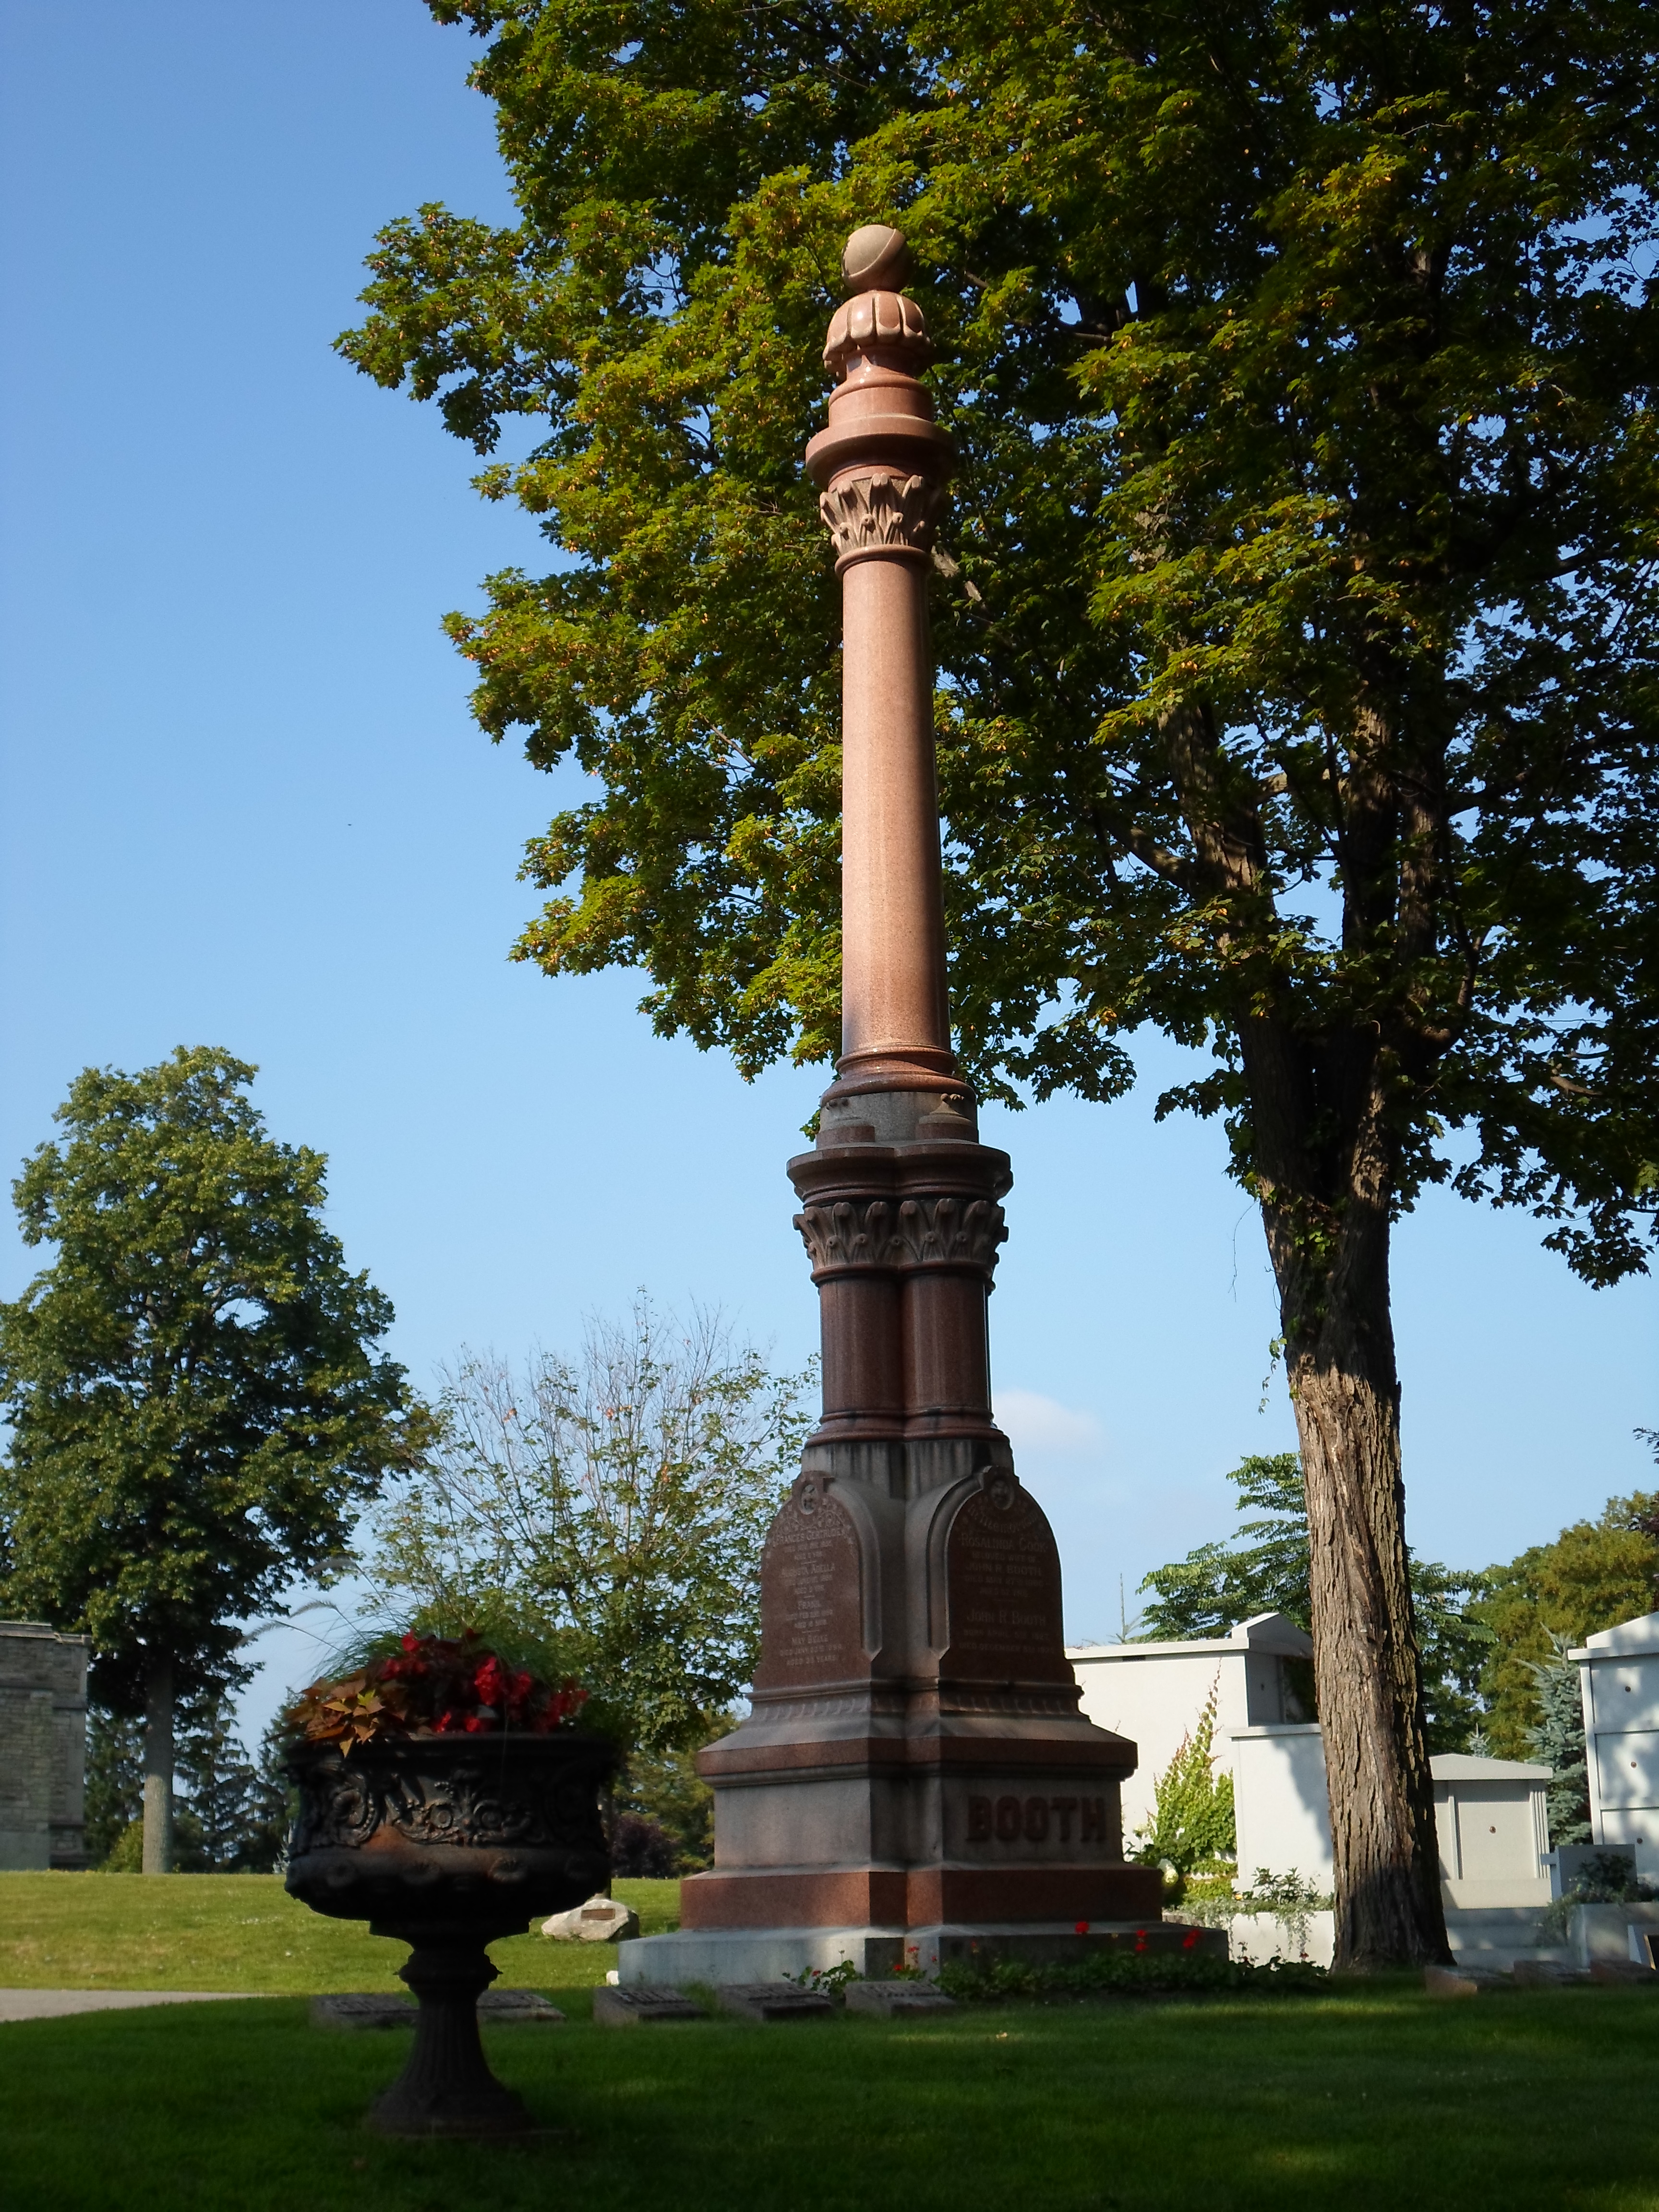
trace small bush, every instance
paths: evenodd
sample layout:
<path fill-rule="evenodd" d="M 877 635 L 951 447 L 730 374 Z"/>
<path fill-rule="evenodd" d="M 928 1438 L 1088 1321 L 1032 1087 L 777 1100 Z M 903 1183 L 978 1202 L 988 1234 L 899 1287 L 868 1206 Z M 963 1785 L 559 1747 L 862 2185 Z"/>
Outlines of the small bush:
<path fill-rule="evenodd" d="M 611 1844 L 612 1875 L 625 1879 L 661 1879 L 672 1877 L 680 1871 L 682 1852 L 679 1840 L 656 1822 L 633 1813 L 623 1813 L 616 1820 Z"/>

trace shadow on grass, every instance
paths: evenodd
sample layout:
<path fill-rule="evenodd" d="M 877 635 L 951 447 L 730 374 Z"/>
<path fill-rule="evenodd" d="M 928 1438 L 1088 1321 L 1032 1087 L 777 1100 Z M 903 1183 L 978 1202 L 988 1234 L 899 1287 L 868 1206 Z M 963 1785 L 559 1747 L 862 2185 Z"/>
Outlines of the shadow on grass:
<path fill-rule="evenodd" d="M 1437 2005 L 1413 1989 L 1382 1984 L 1299 2001 L 1006 2007 L 917 2025 L 844 2017 L 762 2028 L 716 2021 L 612 2033 L 590 2026 L 585 1996 L 567 1993 L 568 2027 L 491 2030 L 490 2060 L 554 2135 L 519 2148 L 386 2142 L 362 2129 L 362 2112 L 402 2063 L 402 2037 L 313 2032 L 298 2000 L 100 2015 L 0 2027 L 0 2122 L 6 2147 L 0 2202 L 57 2212 L 111 2212 L 139 2201 L 179 2212 L 216 2207 L 447 2212 L 470 2202 L 513 2212 L 578 2200 L 678 2212 L 952 2212 L 1030 2206 L 1050 2212 L 1450 2211 L 1659 2212 L 1659 2118 L 1650 2089 L 1659 2051 L 1659 2002 L 1642 1991 L 1573 1990 L 1486 1995 L 1474 2003 Z"/>

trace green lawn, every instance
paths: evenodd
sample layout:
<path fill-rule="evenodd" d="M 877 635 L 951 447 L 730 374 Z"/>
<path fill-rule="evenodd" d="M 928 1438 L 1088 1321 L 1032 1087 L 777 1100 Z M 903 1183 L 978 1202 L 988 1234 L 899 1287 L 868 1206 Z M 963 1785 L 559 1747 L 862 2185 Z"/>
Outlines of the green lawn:
<path fill-rule="evenodd" d="M 245 1990 L 270 1995 L 399 1988 L 395 1972 L 408 1954 L 404 1946 L 368 1935 L 365 1923 L 327 1920 L 288 1896 L 276 1875 L 175 1876 L 161 1880 L 134 1875 L 0 1874 L 0 1987 Z M 491 1947 L 504 1984 L 552 1990 L 592 1985 L 617 1963 L 615 1946 L 558 1943 L 529 1934 Z M 678 1882 L 617 1882 L 614 1893 L 640 1913 L 643 1933 L 656 1933 L 678 1924 Z"/>
<path fill-rule="evenodd" d="M 595 2203 L 611 2212 L 960 2212 L 1034 2207 L 1044 2212 L 1650 2212 L 1659 2204 L 1659 2000 L 1620 1990 L 1504 1994 L 1439 2004 L 1406 1987 L 1377 1987 L 1306 1999 L 981 2009 L 921 2027 L 848 2018 L 765 2028 L 713 2022 L 617 2033 L 593 2027 L 578 1991 L 566 2027 L 488 2031 L 492 2062 L 553 2134 L 522 2147 L 383 2142 L 361 2128 L 362 2112 L 401 2064 L 403 2036 L 313 2031 L 295 1998 L 0 2026 L 0 2203 L 66 2212 L 124 2212 L 137 2203 L 173 2212 L 360 2212 L 368 2204 L 438 2212 L 475 2203 L 501 2212 Z"/>
<path fill-rule="evenodd" d="M 362 2114 L 403 2063 L 404 2036 L 313 2031 L 299 1997 L 0 2025 L 0 2206 L 55 2212 L 287 2212 L 446 2211 L 476 2203 L 501 2212 L 594 2203 L 613 2212 L 1659 2212 L 1659 1996 L 1620 1988 L 1486 1991 L 1472 2001 L 1435 2002 L 1407 1981 L 1333 1985 L 1317 1996 L 1004 2005 L 914 2025 L 847 2017 L 765 2028 L 715 2021 L 618 2033 L 592 2027 L 586 1990 L 612 1954 L 520 1937 L 495 1948 L 507 1981 L 556 1993 L 568 2024 L 487 2030 L 491 2061 L 550 2132 L 520 2147 L 384 2142 L 362 2129 Z M 321 1989 L 386 1985 L 397 1948 L 298 1911 L 269 1880 L 0 1876 L 0 1982 L 141 1986 Z M 617 1885 L 659 1926 L 672 1913 L 673 1885 Z"/>

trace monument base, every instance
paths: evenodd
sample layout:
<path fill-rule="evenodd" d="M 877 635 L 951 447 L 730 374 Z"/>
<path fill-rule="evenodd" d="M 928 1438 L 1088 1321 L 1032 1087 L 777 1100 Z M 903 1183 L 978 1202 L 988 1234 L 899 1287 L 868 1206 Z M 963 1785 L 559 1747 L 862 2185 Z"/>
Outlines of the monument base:
<path fill-rule="evenodd" d="M 1225 1931 L 1154 1920 L 1091 1924 L 1081 1933 L 1074 1923 L 940 1924 L 925 1927 L 758 1928 L 685 1930 L 623 1942 L 618 1950 L 621 1985 L 678 1988 L 762 1983 L 851 1964 L 859 1978 L 880 1980 L 908 1964 L 931 1979 L 945 1964 L 980 1965 L 1004 1959 L 1035 1965 L 1073 1964 L 1101 1951 L 1136 1952 L 1183 1950 L 1225 1958 L 1229 1948 Z"/>

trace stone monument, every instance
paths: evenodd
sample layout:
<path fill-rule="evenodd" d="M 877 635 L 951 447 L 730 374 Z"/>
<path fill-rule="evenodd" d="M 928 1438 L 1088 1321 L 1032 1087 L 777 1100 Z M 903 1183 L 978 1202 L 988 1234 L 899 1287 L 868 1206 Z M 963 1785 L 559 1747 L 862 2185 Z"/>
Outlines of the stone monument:
<path fill-rule="evenodd" d="M 0 1871 L 84 1869 L 83 1811 L 88 1669 L 91 1639 L 83 1636 L 59 1634 L 43 1623 L 0 1621 Z"/>
<path fill-rule="evenodd" d="M 870 225 L 850 239 L 842 264 L 852 295 L 831 321 L 823 358 L 840 380 L 806 455 L 843 586 L 843 1049 L 812 1149 L 788 1163 L 821 1304 L 823 1411 L 796 1483 L 769 1534 L 763 1565 L 763 1644 L 749 1717 L 698 1759 L 715 1793 L 715 1866 L 682 1884 L 682 1933 L 623 1946 L 623 1983 L 756 1980 L 848 1958 L 862 1974 L 988 1949 L 1052 1957 L 1124 1927 L 1141 1946 L 1158 1939 L 1160 1875 L 1123 1863 L 1118 1788 L 1136 1765 L 1135 1745 L 1085 1720 L 1062 1640 L 1059 1555 L 1044 1514 L 1020 1482 L 990 1404 L 987 1310 L 1012 1176 L 1006 1154 L 979 1143 L 975 1100 L 956 1066 L 949 1027 L 927 597 L 931 555 L 953 457 L 919 376 L 933 354 L 921 310 L 901 291 L 909 255 L 897 231 Z"/>

